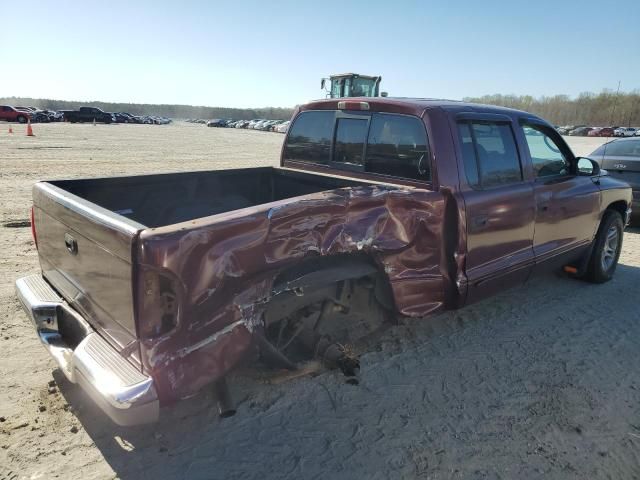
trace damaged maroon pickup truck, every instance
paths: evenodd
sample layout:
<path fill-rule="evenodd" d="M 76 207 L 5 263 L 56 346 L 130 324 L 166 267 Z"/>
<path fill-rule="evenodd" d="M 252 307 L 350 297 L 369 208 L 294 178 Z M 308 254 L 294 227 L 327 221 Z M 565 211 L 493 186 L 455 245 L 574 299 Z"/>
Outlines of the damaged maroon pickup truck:
<path fill-rule="evenodd" d="M 353 327 L 365 336 L 376 331 L 379 318 L 418 317 L 460 307 L 525 281 L 535 272 L 555 267 L 595 283 L 609 280 L 616 267 L 633 197 L 629 186 L 606 175 L 593 160 L 576 157 L 550 124 L 531 114 L 514 110 L 459 102 L 419 99 L 370 98 L 314 101 L 297 109 L 283 146 L 280 167 L 273 167 L 43 182 L 33 188 L 32 226 L 42 273 L 17 280 L 17 292 L 41 340 L 70 381 L 78 383 L 117 424 L 128 425 L 156 420 L 160 407 L 192 395 L 207 385 L 217 386 L 222 414 L 233 411 L 224 379 L 236 367 L 250 360 L 269 367 L 295 369 L 311 356 L 352 376 L 358 369 L 357 349 L 344 340 L 343 331 Z M 362 317 L 349 326 L 352 313 Z"/>

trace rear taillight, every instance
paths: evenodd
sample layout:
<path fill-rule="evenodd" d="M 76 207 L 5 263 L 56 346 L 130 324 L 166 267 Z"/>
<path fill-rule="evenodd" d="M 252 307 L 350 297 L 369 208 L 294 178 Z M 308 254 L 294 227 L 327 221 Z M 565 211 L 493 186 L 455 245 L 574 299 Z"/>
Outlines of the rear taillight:
<path fill-rule="evenodd" d="M 338 109 L 343 110 L 370 110 L 369 102 L 353 101 L 339 101 L 338 104 Z"/>
<path fill-rule="evenodd" d="M 139 295 L 137 319 L 138 325 L 138 331 L 141 337 L 145 339 L 159 337 L 171 331 L 177 326 L 179 311 L 179 283 L 169 271 L 142 267 L 139 273 L 139 284 L 138 289 Z"/>
<path fill-rule="evenodd" d="M 31 207 L 30 214 L 30 219 L 31 231 L 34 243 L 37 249 L 38 245 L 37 242 L 37 238 L 35 226 L 34 207 Z"/>

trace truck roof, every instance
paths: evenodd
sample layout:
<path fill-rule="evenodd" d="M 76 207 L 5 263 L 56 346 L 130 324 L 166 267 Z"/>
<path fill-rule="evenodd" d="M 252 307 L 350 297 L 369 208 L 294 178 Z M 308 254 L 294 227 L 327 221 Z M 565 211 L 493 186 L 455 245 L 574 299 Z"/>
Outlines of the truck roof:
<path fill-rule="evenodd" d="M 528 112 L 500 106 L 481 104 L 456 100 L 428 98 L 394 97 L 350 97 L 346 98 L 336 98 L 315 100 L 300 106 L 300 110 L 309 110 L 338 109 L 338 102 L 344 101 L 351 102 L 364 102 L 368 103 L 371 111 L 379 111 L 391 113 L 400 113 L 421 116 L 425 110 L 433 108 L 439 108 L 453 112 L 470 112 L 500 114 L 500 113 L 509 115 L 518 114 L 533 118 L 540 118 L 535 115 Z"/>

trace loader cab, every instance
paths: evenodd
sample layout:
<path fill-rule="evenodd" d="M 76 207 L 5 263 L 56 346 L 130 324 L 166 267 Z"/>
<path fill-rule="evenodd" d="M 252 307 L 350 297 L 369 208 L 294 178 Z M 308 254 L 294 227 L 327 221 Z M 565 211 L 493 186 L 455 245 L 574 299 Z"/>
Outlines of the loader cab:
<path fill-rule="evenodd" d="M 346 74 L 332 75 L 329 79 L 323 78 L 321 81 L 321 88 L 326 90 L 328 98 L 359 97 L 376 97 L 380 96 L 380 86 L 381 76 L 370 76 L 351 73 Z M 329 87 L 327 91 L 327 80 L 329 81 Z M 383 92 L 382 97 L 387 95 Z"/>

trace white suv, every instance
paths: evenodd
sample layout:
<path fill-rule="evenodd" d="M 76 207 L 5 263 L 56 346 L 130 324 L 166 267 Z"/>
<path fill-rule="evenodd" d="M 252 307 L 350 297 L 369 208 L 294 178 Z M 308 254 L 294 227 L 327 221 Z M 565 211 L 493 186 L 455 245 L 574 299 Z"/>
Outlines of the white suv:
<path fill-rule="evenodd" d="M 638 129 L 631 127 L 620 127 L 614 130 L 614 136 L 624 137 L 628 137 L 633 136 L 637 133 Z"/>

